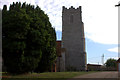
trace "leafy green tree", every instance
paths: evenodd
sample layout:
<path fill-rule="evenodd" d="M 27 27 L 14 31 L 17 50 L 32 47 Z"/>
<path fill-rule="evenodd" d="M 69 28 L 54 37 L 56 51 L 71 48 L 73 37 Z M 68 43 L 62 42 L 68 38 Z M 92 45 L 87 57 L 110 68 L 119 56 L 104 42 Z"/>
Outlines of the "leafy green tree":
<path fill-rule="evenodd" d="M 108 67 L 115 67 L 116 69 L 117 65 L 116 60 L 117 62 L 117 60 L 111 58 L 107 60 L 105 64 L 107 68 Z"/>
<path fill-rule="evenodd" d="M 37 68 L 39 71 L 41 67 L 50 67 L 54 61 L 56 57 L 56 48 L 55 50 L 56 44 L 56 35 L 55 31 L 50 24 L 48 16 L 37 6 L 36 8 L 32 5 L 24 3 L 22 4 L 17 2 L 15 3 L 13 2 L 12 6 L 11 4 L 9 10 L 7 10 L 7 6 L 5 4 L 2 11 L 3 16 L 2 17 L 3 20 L 2 25 L 3 26 L 2 31 L 3 31 L 2 34 L 3 45 L 2 43 L 3 49 L 3 57 L 4 63 L 7 68 L 7 71 L 11 73 L 23 73 L 33 71 Z M 47 64 L 47 61 L 49 65 L 45 65 L 39 64 L 42 62 L 46 64 Z M 46 68 L 42 71 L 46 71 L 48 69 Z"/>
<path fill-rule="evenodd" d="M 37 15 L 40 16 L 42 20 L 40 21 L 45 21 L 41 23 L 43 23 L 43 29 L 41 29 L 41 31 L 43 35 L 42 40 L 43 40 L 42 43 L 41 47 L 42 49 L 42 54 L 43 52 L 42 57 L 40 63 L 39 61 L 39 66 L 37 67 L 35 71 L 37 72 L 41 72 L 48 71 L 50 70 L 52 65 L 53 65 L 54 61 L 56 58 L 56 35 L 54 27 L 53 29 L 51 23 L 50 24 L 49 19 L 47 15 L 42 15 L 44 16 Z M 39 7 L 36 7 L 36 10 L 39 10 Z M 40 14 L 43 13 L 42 11 Z M 43 30 L 44 29 L 46 30 Z"/>

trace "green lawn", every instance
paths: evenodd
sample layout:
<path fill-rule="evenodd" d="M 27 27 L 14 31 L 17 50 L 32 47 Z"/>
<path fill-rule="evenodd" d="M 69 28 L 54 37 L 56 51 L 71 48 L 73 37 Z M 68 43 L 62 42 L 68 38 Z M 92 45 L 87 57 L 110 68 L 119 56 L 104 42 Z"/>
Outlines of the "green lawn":
<path fill-rule="evenodd" d="M 37 80 L 37 78 L 39 78 L 39 80 L 42 80 L 45 79 L 45 80 L 58 80 L 58 79 L 60 80 L 61 78 L 62 80 L 64 79 L 65 80 L 65 79 L 71 78 L 79 75 L 83 75 L 84 74 L 94 73 L 95 71 L 89 71 L 89 72 L 45 72 L 45 73 L 32 73 L 32 74 L 22 74 L 22 75 L 8 75 L 8 74 L 3 73 L 3 76 L 5 76 L 5 77 L 10 77 L 6 79 L 6 78 L 4 78 L 2 80 L 19 80 L 20 78 L 22 78 L 22 80 L 33 80 L 34 79 L 34 80 Z M 12 79 L 9 79 L 12 78 Z M 15 78 L 13 79 L 13 78 Z M 25 78 L 23 79 L 23 78 Z M 19 78 L 19 79 L 18 78 Z M 29 78 L 29 79 L 28 79 Z M 36 79 L 35 79 L 36 78 Z M 41 79 L 40 79 L 41 78 Z"/>

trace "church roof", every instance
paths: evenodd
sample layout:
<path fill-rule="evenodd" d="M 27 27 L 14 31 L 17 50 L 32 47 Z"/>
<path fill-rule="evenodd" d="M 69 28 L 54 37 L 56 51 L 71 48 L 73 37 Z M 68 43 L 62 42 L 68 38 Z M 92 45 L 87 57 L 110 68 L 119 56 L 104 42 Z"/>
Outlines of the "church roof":
<path fill-rule="evenodd" d="M 87 66 L 102 66 L 99 64 L 87 64 Z"/>

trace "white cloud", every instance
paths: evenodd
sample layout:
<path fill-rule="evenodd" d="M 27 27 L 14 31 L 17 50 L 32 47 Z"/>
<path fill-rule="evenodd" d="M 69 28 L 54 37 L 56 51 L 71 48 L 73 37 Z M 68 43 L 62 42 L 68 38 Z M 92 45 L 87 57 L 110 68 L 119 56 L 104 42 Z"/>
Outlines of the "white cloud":
<path fill-rule="evenodd" d="M 113 52 L 114 52 L 118 53 L 118 47 L 116 47 L 114 48 L 108 49 L 108 51 Z"/>
<path fill-rule="evenodd" d="M 118 43 L 117 39 L 118 41 L 118 8 L 114 7 L 115 4 L 117 4 L 117 0 L 116 1 L 111 0 L 107 1 L 109 0 L 103 0 L 105 1 L 101 0 L 97 1 L 96 0 L 95 1 L 93 4 L 90 0 L 88 6 L 86 9 L 88 9 L 84 11 L 83 14 L 85 26 L 86 37 L 94 41 L 95 42 L 101 43 L 104 44 L 116 44 Z M 93 0 L 91 0 L 93 1 L 95 0 Z M 84 13 L 85 11 L 85 15 Z"/>
<path fill-rule="evenodd" d="M 42 8 L 41 9 L 45 11 L 45 13 L 47 13 L 50 18 L 50 23 L 51 21 L 53 28 L 54 26 L 56 30 L 62 31 L 62 6 L 66 6 L 68 9 L 70 6 L 74 6 L 76 8 L 80 6 L 82 6 L 82 16 L 84 24 L 85 30 L 85 36 L 90 39 L 94 41 L 95 42 L 105 44 L 117 44 L 118 42 L 118 8 L 114 6 L 120 1 L 118 0 L 22 0 L 1 0 L 0 7 L 2 7 L 2 4 L 10 4 L 14 1 L 16 2 L 17 1 L 25 2 L 38 5 Z"/>

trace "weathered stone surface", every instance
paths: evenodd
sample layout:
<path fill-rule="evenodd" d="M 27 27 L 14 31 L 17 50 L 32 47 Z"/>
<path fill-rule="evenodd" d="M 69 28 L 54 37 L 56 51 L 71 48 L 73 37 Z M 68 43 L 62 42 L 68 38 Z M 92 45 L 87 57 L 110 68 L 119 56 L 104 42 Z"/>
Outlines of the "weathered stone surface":
<path fill-rule="evenodd" d="M 72 7 L 68 9 L 64 7 L 63 6 L 62 17 L 62 48 L 65 48 L 66 49 L 65 58 L 65 70 L 68 71 L 77 71 L 86 70 L 86 59 L 85 44 L 84 29 L 84 25 L 82 21 L 82 17 L 81 15 L 82 11 L 81 10 L 81 5 L 80 7 L 76 9 Z"/>

